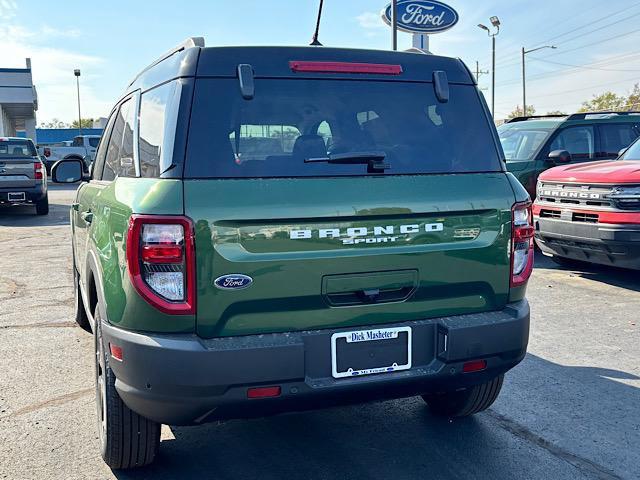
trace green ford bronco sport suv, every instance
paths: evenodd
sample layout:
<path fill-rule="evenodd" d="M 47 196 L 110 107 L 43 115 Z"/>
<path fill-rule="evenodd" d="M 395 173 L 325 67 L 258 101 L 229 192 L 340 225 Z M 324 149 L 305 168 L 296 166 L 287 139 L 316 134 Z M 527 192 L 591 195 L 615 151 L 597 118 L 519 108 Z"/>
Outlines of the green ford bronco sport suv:
<path fill-rule="evenodd" d="M 150 464 L 158 450 L 161 424 L 192 425 L 223 419 L 248 417 L 380 399 L 421 395 L 435 415 L 466 416 L 487 409 L 498 396 L 505 373 L 523 359 L 528 341 L 529 307 L 524 295 L 533 264 L 533 233 L 530 200 L 525 190 L 506 169 L 498 136 L 475 81 L 461 60 L 423 54 L 313 47 L 204 47 L 202 39 L 191 39 L 141 72 L 112 111 L 87 182 L 81 184 L 71 211 L 77 322 L 94 333 L 97 401 L 102 456 L 113 469 Z M 81 181 L 80 161 L 57 162 L 52 171 L 55 182 Z"/>

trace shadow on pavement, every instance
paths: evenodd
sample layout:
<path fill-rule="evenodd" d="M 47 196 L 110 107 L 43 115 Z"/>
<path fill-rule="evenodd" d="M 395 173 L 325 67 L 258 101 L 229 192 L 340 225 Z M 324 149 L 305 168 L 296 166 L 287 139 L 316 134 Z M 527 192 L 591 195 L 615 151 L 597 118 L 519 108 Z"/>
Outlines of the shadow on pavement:
<path fill-rule="evenodd" d="M 539 252 L 536 252 L 535 263 L 535 267 L 545 269 L 570 272 L 579 277 L 590 280 L 605 283 L 609 285 L 628 289 L 636 291 L 640 291 L 640 272 L 632 270 L 605 266 L 576 261 L 567 266 L 561 266 Z"/>
<path fill-rule="evenodd" d="M 618 449 L 623 435 L 633 445 L 640 443 L 640 423 L 636 409 L 640 401 L 640 389 L 621 383 L 617 379 L 638 379 L 634 374 L 597 368 L 563 366 L 529 355 L 524 365 L 534 363 L 535 368 L 520 367 L 511 373 L 512 382 L 508 382 L 501 397 L 516 412 L 524 411 L 526 415 L 505 415 L 497 407 L 472 418 L 449 420 L 432 416 L 422 401 L 417 398 L 291 414 L 254 420 L 237 420 L 197 427 L 171 427 L 175 440 L 163 440 L 155 465 L 144 469 L 125 472 L 114 472 L 119 479 L 198 478 L 243 479 L 332 479 L 339 478 L 360 479 L 379 478 L 383 479 L 554 478 L 616 478 L 609 468 L 589 459 L 597 456 L 595 452 L 584 448 L 580 442 L 586 442 L 594 449 L 593 436 L 604 440 L 598 447 L 605 456 Z M 538 418 L 551 420 L 547 430 L 537 431 Z M 564 434 L 576 442 L 575 452 L 571 442 L 565 445 Z M 565 383 L 581 385 L 579 389 L 567 388 Z M 624 414 L 631 425 L 625 433 Z M 634 467 L 621 465 L 622 472 Z M 536 377 L 530 385 L 532 371 Z"/>
<path fill-rule="evenodd" d="M 48 215 L 44 215 L 40 216 L 35 214 L 35 206 L 28 205 L 18 206 L 0 207 L 0 227 L 28 227 L 69 225 L 69 210 L 70 208 L 68 204 L 61 204 L 49 203 L 50 210 Z"/>

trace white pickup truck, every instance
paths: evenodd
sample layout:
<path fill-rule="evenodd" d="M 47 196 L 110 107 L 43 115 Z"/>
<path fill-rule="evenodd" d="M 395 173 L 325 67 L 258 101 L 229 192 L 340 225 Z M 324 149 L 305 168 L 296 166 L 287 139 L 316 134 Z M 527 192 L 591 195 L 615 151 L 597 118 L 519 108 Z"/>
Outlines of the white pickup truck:
<path fill-rule="evenodd" d="M 64 145 L 68 142 L 38 147 L 38 153 L 44 158 L 47 170 L 49 173 L 53 164 L 59 160 L 64 159 L 72 159 L 76 158 L 82 160 L 85 165 L 85 170 L 87 171 L 95 156 L 96 149 L 99 143 L 100 135 L 80 135 L 74 137 L 70 145 Z"/>

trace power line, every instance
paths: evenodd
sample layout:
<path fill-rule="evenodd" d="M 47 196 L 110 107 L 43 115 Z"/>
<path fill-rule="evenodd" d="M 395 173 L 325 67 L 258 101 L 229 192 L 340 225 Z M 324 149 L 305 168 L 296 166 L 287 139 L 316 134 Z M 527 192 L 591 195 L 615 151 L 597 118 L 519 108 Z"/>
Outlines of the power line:
<path fill-rule="evenodd" d="M 570 67 L 581 69 L 596 70 L 600 71 L 619 72 L 631 72 L 640 71 L 640 69 L 610 69 L 595 67 L 591 67 L 584 65 L 580 65 L 570 64 L 541 59 L 536 57 L 529 57 L 529 59 L 540 62 Z"/>
<path fill-rule="evenodd" d="M 604 18 L 595 21 L 590 24 L 580 26 L 569 31 L 544 40 L 539 43 L 539 45 L 543 45 L 557 39 L 584 28 L 593 27 L 593 25 L 610 19 L 621 13 L 627 13 L 632 9 L 640 5 L 640 1 L 632 6 L 619 10 Z M 602 30 L 611 26 L 628 20 L 639 14 L 626 17 L 600 27 L 596 29 L 559 42 L 559 44 L 563 44 L 568 43 L 576 39 L 593 33 L 597 31 Z M 507 66 L 512 64 L 516 64 L 519 62 L 511 63 L 507 65 L 502 64 L 506 61 L 511 62 L 512 57 L 514 59 L 519 56 L 519 52 L 508 55 L 497 62 L 497 66 Z M 581 13 L 583 14 L 591 10 L 586 10 Z"/>
<path fill-rule="evenodd" d="M 549 72 L 541 73 L 532 75 L 527 78 L 527 81 L 536 81 L 540 79 L 552 76 L 556 76 L 560 73 L 568 75 L 579 72 L 581 68 L 586 68 L 587 65 L 596 66 L 600 67 L 606 65 L 610 65 L 622 62 L 627 61 L 631 58 L 638 56 L 640 52 L 635 52 L 612 57 L 597 62 L 593 62 L 584 66 L 575 66 L 565 69 L 556 70 Z M 506 86 L 516 84 L 522 81 L 520 77 L 514 77 L 512 78 L 497 84 L 499 86 Z M 547 60 L 536 58 L 537 61 L 552 62 Z M 617 58 L 621 60 L 612 61 Z M 635 70 L 627 70 L 630 71 L 637 71 Z M 623 60 L 622 57 L 626 57 Z"/>

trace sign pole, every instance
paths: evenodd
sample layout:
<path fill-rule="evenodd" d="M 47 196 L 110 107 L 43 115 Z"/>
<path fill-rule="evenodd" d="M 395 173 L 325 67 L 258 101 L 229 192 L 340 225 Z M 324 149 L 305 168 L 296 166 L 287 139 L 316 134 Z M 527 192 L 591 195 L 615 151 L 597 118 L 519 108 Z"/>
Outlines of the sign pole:
<path fill-rule="evenodd" d="M 391 8 L 392 40 L 392 48 L 395 52 L 397 49 L 397 0 L 392 0 Z"/>
<path fill-rule="evenodd" d="M 429 48 L 429 35 L 420 33 L 414 33 L 412 36 L 412 44 L 413 48 L 418 49 L 427 53 L 430 53 Z"/>

